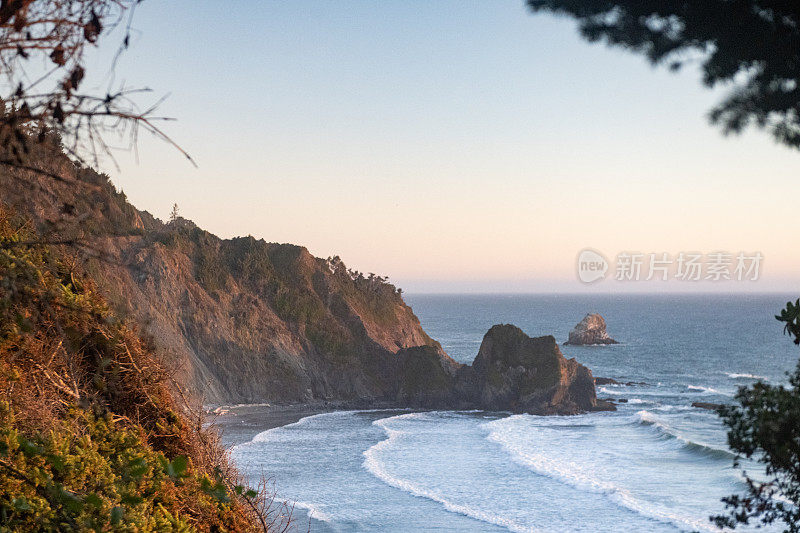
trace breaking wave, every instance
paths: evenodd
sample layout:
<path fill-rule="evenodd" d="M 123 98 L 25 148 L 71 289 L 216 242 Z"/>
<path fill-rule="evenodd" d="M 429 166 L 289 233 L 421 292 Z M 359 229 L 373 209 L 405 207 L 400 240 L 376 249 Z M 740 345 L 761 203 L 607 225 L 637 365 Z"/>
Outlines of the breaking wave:
<path fill-rule="evenodd" d="M 644 410 L 635 413 L 640 424 L 651 427 L 664 437 L 677 440 L 688 450 L 704 456 L 720 459 L 724 459 L 729 460 L 735 457 L 735 454 L 728 450 L 709 445 L 701 442 L 694 441 L 686 437 L 681 433 L 664 422 L 652 413 Z"/>
<path fill-rule="evenodd" d="M 444 506 L 448 511 L 466 516 L 487 523 L 499 526 L 518 533 L 538 533 L 539 530 L 517 522 L 504 516 L 452 502 L 436 492 L 425 488 L 415 483 L 390 474 L 385 465 L 380 459 L 380 455 L 398 441 L 405 434 L 401 431 L 391 428 L 387 425 L 392 421 L 424 417 L 423 413 L 411 413 L 388 418 L 376 420 L 373 424 L 383 429 L 388 437 L 363 452 L 364 459 L 363 464 L 364 468 L 377 478 L 387 484 L 416 496 L 434 501 Z"/>
<path fill-rule="evenodd" d="M 768 377 L 746 373 L 731 373 L 727 372 L 725 373 L 730 379 L 737 380 L 757 380 L 768 381 Z"/>
<path fill-rule="evenodd" d="M 673 511 L 637 498 L 627 490 L 606 479 L 600 479 L 587 469 L 575 463 L 561 459 L 554 460 L 545 453 L 539 453 L 520 443 L 512 426 L 526 415 L 518 415 L 488 423 L 486 426 L 490 431 L 487 437 L 490 441 L 500 444 L 507 453 L 518 463 L 541 475 L 560 481 L 579 489 L 603 494 L 617 505 L 641 515 L 658 521 L 694 531 L 716 532 L 721 531 L 710 524 L 706 518 L 700 519 L 692 516 L 680 514 Z"/>
<path fill-rule="evenodd" d="M 286 502 L 291 508 L 292 504 L 296 508 L 301 508 L 307 511 L 309 517 L 320 521 L 329 523 L 334 521 L 333 517 L 323 511 L 317 506 L 311 503 L 300 501 Z"/>

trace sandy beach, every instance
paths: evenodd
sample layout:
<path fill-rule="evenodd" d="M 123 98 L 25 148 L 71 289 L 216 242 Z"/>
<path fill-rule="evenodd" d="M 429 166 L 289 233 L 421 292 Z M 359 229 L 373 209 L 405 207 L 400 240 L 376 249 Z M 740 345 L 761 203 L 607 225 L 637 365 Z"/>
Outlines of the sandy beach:
<path fill-rule="evenodd" d="M 224 406 L 211 411 L 208 415 L 208 423 L 218 429 L 223 445 L 227 448 L 249 441 L 259 433 L 274 428 L 294 423 L 307 416 L 337 410 L 330 408 L 317 408 L 305 405 L 283 405 L 254 404 L 250 405 Z"/>

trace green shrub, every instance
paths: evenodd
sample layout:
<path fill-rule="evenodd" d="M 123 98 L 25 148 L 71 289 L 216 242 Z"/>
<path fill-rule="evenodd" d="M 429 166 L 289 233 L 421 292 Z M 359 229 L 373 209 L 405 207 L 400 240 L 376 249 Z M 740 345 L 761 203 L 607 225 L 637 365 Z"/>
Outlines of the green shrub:
<path fill-rule="evenodd" d="M 186 531 L 195 529 L 191 520 L 194 510 L 176 511 L 178 500 L 193 499 L 195 507 L 207 507 L 225 514 L 229 500 L 226 492 L 214 493 L 218 481 L 212 484 L 207 476 L 197 476 L 185 456 L 177 456 L 170 462 L 163 454 L 155 452 L 131 431 L 118 427 L 110 413 L 100 416 L 75 408 L 70 411 L 71 422 L 44 435 L 26 435 L 15 427 L 14 414 L 7 402 L 0 402 L 0 507 L 1 529 L 8 531 Z M 78 435 L 71 433 L 75 425 L 82 427 L 84 432 Z"/>
<path fill-rule="evenodd" d="M 189 406 L 177 403 L 159 358 L 125 321 L 116 316 L 70 258 L 35 243 L 37 235 L 20 230 L 7 213 L 0 210 L 0 399 L 0 531 L 255 531 L 262 497 L 239 486 L 214 435 L 203 428 L 198 420 L 184 413 Z"/>

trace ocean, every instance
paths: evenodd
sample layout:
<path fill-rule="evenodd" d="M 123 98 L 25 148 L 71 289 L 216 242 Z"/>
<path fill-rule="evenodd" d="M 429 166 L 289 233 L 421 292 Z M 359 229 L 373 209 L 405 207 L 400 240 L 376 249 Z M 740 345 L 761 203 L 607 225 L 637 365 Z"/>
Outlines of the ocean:
<path fill-rule="evenodd" d="M 406 295 L 426 331 L 455 359 L 468 364 L 476 355 L 484 334 L 493 324 L 513 323 L 531 336 L 552 334 L 562 344 L 573 326 L 589 312 L 601 313 L 618 345 L 589 347 L 564 346 L 561 351 L 591 368 L 595 376 L 641 384 L 598 386 L 598 397 L 628 400 L 616 412 L 550 417 L 488 412 L 345 411 L 308 416 L 293 424 L 261 432 L 231 450 L 234 460 L 253 483 L 266 476 L 274 485 L 278 499 L 291 503 L 299 530 L 350 532 L 373 531 L 657 532 L 716 531 L 707 517 L 723 511 L 722 496 L 745 490 L 740 471 L 734 469 L 723 426 L 714 412 L 691 407 L 692 402 L 730 402 L 738 387 L 763 380 L 773 383 L 786 383 L 785 372 L 793 369 L 800 355 L 774 317 L 793 295 Z M 745 462 L 748 472 L 757 474 L 761 466 Z"/>

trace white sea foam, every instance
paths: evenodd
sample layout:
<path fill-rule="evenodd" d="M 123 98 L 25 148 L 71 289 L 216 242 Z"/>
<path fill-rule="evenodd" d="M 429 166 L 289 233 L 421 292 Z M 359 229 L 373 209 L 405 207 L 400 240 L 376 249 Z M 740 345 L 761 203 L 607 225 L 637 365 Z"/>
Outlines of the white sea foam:
<path fill-rule="evenodd" d="M 391 475 L 379 456 L 403 437 L 404 432 L 387 427 L 391 423 L 399 420 L 426 417 L 425 413 L 411 413 L 378 420 L 372 423 L 382 428 L 387 433 L 387 438 L 363 452 L 364 459 L 363 464 L 364 468 L 377 478 L 387 484 L 416 496 L 437 502 L 450 512 L 461 514 L 474 519 L 499 526 L 518 533 L 538 533 L 540 530 L 514 521 L 508 518 L 484 510 L 476 509 L 450 501 L 437 492 L 430 490 L 410 481 Z"/>
<path fill-rule="evenodd" d="M 304 509 L 308 512 L 309 517 L 313 518 L 313 519 L 329 523 L 334 521 L 334 518 L 329 514 L 323 511 L 316 505 L 312 503 L 301 501 L 287 501 L 287 506 Z"/>
<path fill-rule="evenodd" d="M 693 385 L 689 385 L 686 387 L 690 390 L 705 392 L 717 393 L 718 391 L 712 388 L 708 387 L 698 386 Z"/>
<path fill-rule="evenodd" d="M 710 395 L 731 396 L 729 393 L 723 392 L 711 387 L 692 385 L 688 385 L 687 389 L 694 392 L 706 395 Z"/>
<path fill-rule="evenodd" d="M 763 376 L 746 373 L 732 373 L 726 372 L 725 374 L 731 379 L 737 380 L 744 379 L 757 380 L 761 380 L 768 381 L 768 378 Z"/>
<path fill-rule="evenodd" d="M 293 423 L 269 429 L 258 434 L 248 443 L 245 444 L 270 442 L 275 437 L 290 428 L 302 427 L 322 417 L 338 417 L 347 416 L 357 411 L 338 411 L 334 412 L 317 414 L 304 417 Z"/>
<path fill-rule="evenodd" d="M 372 410 L 351 410 L 335 411 L 315 414 L 304 417 L 293 423 L 268 429 L 255 435 L 250 441 L 237 445 L 233 449 L 257 443 L 269 442 L 290 428 L 294 428 L 301 427 L 322 418 L 336 418 L 349 416 L 355 413 L 366 413 L 388 411 L 385 409 L 374 409 Z M 409 409 L 392 409 L 392 411 L 403 410 Z"/>
<path fill-rule="evenodd" d="M 603 494 L 616 504 L 646 517 L 683 528 L 699 531 L 717 532 L 721 530 L 711 525 L 707 519 L 680 514 L 672 510 L 638 499 L 627 490 L 614 484 L 610 481 L 599 479 L 590 470 L 570 461 L 550 458 L 547 453 L 538 453 L 520 442 L 519 434 L 514 429 L 514 425 L 528 415 L 518 415 L 485 424 L 490 431 L 487 437 L 490 441 L 500 444 L 515 461 L 537 473 L 560 481 L 576 488 Z"/>

